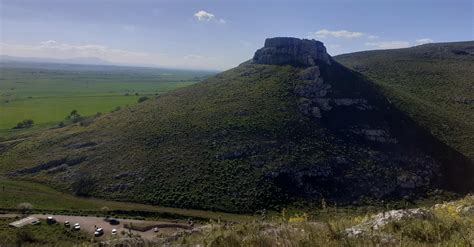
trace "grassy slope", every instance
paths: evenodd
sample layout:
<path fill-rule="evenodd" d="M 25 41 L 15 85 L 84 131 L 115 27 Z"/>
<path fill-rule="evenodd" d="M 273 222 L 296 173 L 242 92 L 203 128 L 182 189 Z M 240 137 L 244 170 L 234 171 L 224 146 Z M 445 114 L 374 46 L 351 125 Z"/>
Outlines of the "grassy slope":
<path fill-rule="evenodd" d="M 474 48 L 474 42 L 460 42 L 458 43 L 430 44 L 404 49 L 360 52 L 342 55 L 335 57 L 337 61 L 358 71 L 380 86 L 393 103 L 412 117 L 421 125 L 429 130 L 433 135 L 470 158 L 474 159 L 474 105 L 455 102 L 456 98 L 474 99 L 474 82 L 472 78 L 474 73 L 474 57 L 472 52 Z M 471 52 L 471 55 L 462 54 L 462 51 Z"/>
<path fill-rule="evenodd" d="M 266 199 L 268 192 L 261 180 L 261 171 L 256 167 L 249 167 L 244 160 L 225 160 L 221 162 L 214 157 L 219 154 L 225 154 L 236 149 L 268 148 L 276 133 L 286 132 L 285 120 L 290 121 L 296 113 L 280 109 L 295 109 L 286 105 L 289 101 L 281 98 L 287 95 L 287 89 L 281 87 L 286 78 L 290 76 L 293 69 L 289 67 L 282 69 L 270 66 L 254 66 L 256 67 L 235 69 L 200 84 L 165 95 L 156 100 L 146 102 L 137 107 L 122 110 L 112 115 L 106 115 L 96 120 L 94 124 L 86 128 L 77 126 L 45 132 L 33 141 L 20 143 L 16 152 L 2 155 L 1 168 L 3 172 L 60 157 L 72 151 L 71 155 L 88 155 L 89 165 L 78 168 L 86 174 L 93 170 L 93 176 L 112 185 L 121 183 L 133 188 L 107 193 L 110 198 L 118 200 L 124 198 L 167 205 L 180 205 L 184 207 L 198 207 L 227 209 L 236 207 L 233 197 L 244 197 L 237 206 L 243 210 L 249 207 L 257 207 L 254 203 Z M 72 150 L 64 146 L 64 141 L 69 143 L 92 142 L 100 143 L 93 152 L 87 149 Z M 234 181 L 233 188 L 221 187 L 223 183 L 230 183 Z M 125 174 L 120 180 L 115 181 L 114 175 Z M 15 161 L 19 154 L 24 158 L 22 162 Z M 262 155 L 259 159 L 262 166 L 266 157 Z M 40 176 L 35 178 L 44 181 L 48 176 Z M 48 157 L 39 154 L 47 151 Z M 53 182 L 69 182 L 56 179 Z M 242 73 L 247 73 L 243 80 Z"/>
<path fill-rule="evenodd" d="M 17 211 L 17 205 L 24 202 L 33 204 L 33 210 L 59 213 L 78 214 L 99 214 L 103 213 L 102 208 L 107 207 L 109 211 L 126 215 L 135 215 L 137 211 L 142 216 L 150 215 L 153 216 L 162 216 L 179 218 L 188 217 L 203 219 L 209 219 L 241 222 L 252 220 L 253 217 L 246 215 L 240 215 L 217 212 L 161 207 L 141 204 L 120 202 L 109 201 L 97 199 L 77 197 L 57 191 L 47 186 L 30 182 L 4 179 L 0 178 L 0 209 L 8 212 Z"/>
<path fill-rule="evenodd" d="M 8 67 L 9 63 L 5 65 L 0 64 L 0 102 L 0 129 L 10 129 L 24 119 L 32 119 L 38 124 L 62 121 L 74 108 L 85 116 L 93 115 L 97 112 L 108 112 L 116 107 L 135 104 L 138 98 L 135 94 L 148 95 L 159 94 L 197 82 L 210 73 L 198 71 L 175 71 L 152 69 L 109 67 L 96 71 L 94 66 L 89 66 L 84 70 L 80 70 L 80 65 L 67 67 L 66 70 L 58 65 L 51 64 L 43 68 L 28 68 Z M 127 93 L 131 96 L 123 96 Z"/>

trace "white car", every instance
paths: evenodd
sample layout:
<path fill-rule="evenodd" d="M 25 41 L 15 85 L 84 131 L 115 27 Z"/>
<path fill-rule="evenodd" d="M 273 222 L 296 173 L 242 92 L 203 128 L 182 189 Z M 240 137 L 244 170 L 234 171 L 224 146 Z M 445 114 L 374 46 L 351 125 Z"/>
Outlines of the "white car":
<path fill-rule="evenodd" d="M 78 231 L 82 228 L 81 227 L 79 223 L 75 223 L 73 229 Z"/>
<path fill-rule="evenodd" d="M 96 229 L 94 233 L 94 236 L 98 237 L 103 235 L 104 233 L 103 228 L 100 228 L 100 227 Z"/>
<path fill-rule="evenodd" d="M 117 235 L 117 229 L 112 229 L 112 232 L 111 230 L 112 235 Z"/>
<path fill-rule="evenodd" d="M 153 229 L 153 230 L 155 233 L 159 231 L 159 229 L 160 228 L 156 227 L 154 228 Z"/>

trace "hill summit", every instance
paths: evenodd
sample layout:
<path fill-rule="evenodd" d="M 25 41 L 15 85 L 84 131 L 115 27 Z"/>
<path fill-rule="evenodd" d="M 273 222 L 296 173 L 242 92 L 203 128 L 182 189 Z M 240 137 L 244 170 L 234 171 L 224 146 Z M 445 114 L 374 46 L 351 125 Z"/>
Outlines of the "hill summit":
<path fill-rule="evenodd" d="M 330 64 L 330 56 L 327 54 L 326 49 L 322 42 L 313 40 L 283 37 L 278 37 L 276 38 L 270 38 L 266 39 L 264 47 L 256 51 L 253 60 L 256 64 L 282 65 L 313 66 L 322 63 Z"/>
<path fill-rule="evenodd" d="M 44 182 L 80 195 L 149 203 L 166 206 L 207 209 L 238 212 L 250 212 L 261 209 L 276 208 L 294 203 L 320 204 L 321 200 L 341 204 L 350 203 L 359 204 L 374 200 L 395 200 L 401 198 L 417 198 L 436 188 L 463 190 L 472 189 L 472 180 L 466 180 L 473 172 L 464 166 L 463 156 L 443 144 L 392 105 L 372 82 L 332 60 L 320 41 L 290 38 L 267 39 L 263 48 L 258 50 L 252 60 L 200 83 L 162 95 L 134 106 L 87 120 L 87 124 L 78 124 L 47 131 L 30 138 L 2 144 L 0 151 L 0 173 L 10 176 Z"/>

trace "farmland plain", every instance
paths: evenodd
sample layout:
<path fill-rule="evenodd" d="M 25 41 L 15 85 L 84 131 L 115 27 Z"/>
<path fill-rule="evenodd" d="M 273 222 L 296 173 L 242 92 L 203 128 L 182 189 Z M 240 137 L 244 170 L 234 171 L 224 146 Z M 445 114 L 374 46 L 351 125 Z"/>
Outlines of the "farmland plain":
<path fill-rule="evenodd" d="M 31 63 L 9 62 L 0 62 L 0 132 L 13 129 L 17 123 L 26 119 L 32 119 L 36 125 L 49 125 L 59 123 L 73 110 L 77 110 L 82 116 L 90 116 L 98 112 L 105 113 L 117 108 L 135 104 L 141 96 L 153 96 L 198 82 L 215 73 L 211 71 L 196 71 L 165 69 L 94 65 L 73 65 L 41 63 Z"/>

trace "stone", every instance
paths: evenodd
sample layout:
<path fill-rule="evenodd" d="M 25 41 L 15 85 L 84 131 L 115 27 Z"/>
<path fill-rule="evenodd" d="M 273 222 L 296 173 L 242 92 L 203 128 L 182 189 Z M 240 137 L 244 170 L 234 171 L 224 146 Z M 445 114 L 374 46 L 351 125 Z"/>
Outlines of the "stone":
<path fill-rule="evenodd" d="M 321 112 L 319 108 L 317 107 L 312 107 L 311 114 L 313 117 L 317 118 L 321 118 L 322 116 L 321 117 Z"/>
<path fill-rule="evenodd" d="M 367 234 L 369 234 L 375 230 L 378 230 L 392 222 L 398 222 L 404 219 L 410 218 L 413 219 L 420 219 L 429 218 L 433 216 L 428 210 L 420 208 L 414 208 L 416 209 L 396 210 L 392 210 L 376 214 L 371 217 L 366 221 L 358 225 L 346 229 L 346 234 L 350 237 L 355 237 Z"/>
<path fill-rule="evenodd" d="M 300 79 L 305 80 L 313 80 L 319 78 L 320 74 L 320 70 L 318 66 L 313 66 L 303 70 L 300 74 Z"/>
<path fill-rule="evenodd" d="M 316 98 L 315 101 L 316 105 L 317 104 L 321 110 L 325 111 L 329 111 L 333 108 L 332 107 L 330 104 L 330 99 L 322 98 Z"/>
<path fill-rule="evenodd" d="M 256 51 L 252 61 L 257 64 L 282 65 L 288 65 L 308 67 L 309 66 L 315 66 L 319 64 L 324 64 L 331 65 L 331 57 L 329 56 L 323 43 L 319 41 L 313 40 L 284 37 L 277 37 L 275 38 L 268 38 L 265 42 L 264 47 Z"/>

